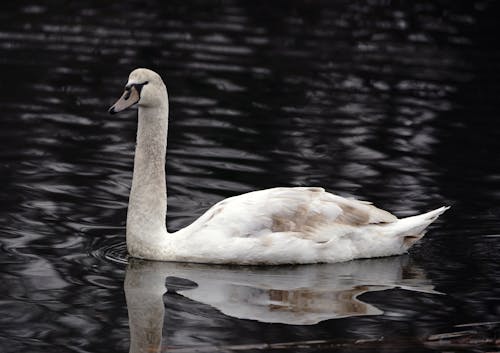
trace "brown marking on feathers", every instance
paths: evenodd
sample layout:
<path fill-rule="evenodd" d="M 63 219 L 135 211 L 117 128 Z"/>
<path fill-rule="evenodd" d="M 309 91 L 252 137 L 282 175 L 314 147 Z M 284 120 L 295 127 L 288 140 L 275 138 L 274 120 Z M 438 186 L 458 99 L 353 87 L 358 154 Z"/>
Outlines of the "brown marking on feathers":
<path fill-rule="evenodd" d="M 272 223 L 271 230 L 274 232 L 300 232 L 304 233 L 311 229 L 323 224 L 327 221 L 326 217 L 320 214 L 312 213 L 310 212 L 309 207 L 305 205 L 300 205 L 295 211 L 293 215 L 288 217 L 279 215 L 272 215 Z"/>
<path fill-rule="evenodd" d="M 295 223 L 295 231 L 300 231 L 301 229 L 307 221 L 307 219 L 309 212 L 309 206 L 303 205 L 301 205 L 296 208 L 293 218 L 293 222 Z"/>
<path fill-rule="evenodd" d="M 330 223 L 336 223 L 340 225 L 353 226 L 361 226 L 370 224 L 394 222 L 397 218 L 388 212 L 379 209 L 367 202 L 354 200 L 344 199 L 333 195 L 325 194 L 323 189 L 319 188 L 306 188 L 310 199 L 301 203 L 290 213 L 275 215 L 271 216 L 271 230 L 274 232 L 292 232 L 296 233 L 298 237 L 306 239 L 313 238 L 316 230 Z M 322 211 L 316 212 L 311 212 L 311 204 L 318 200 L 325 208 L 338 206 L 342 212 L 336 217 L 327 217 Z M 335 204 L 330 206 L 329 203 Z"/>
<path fill-rule="evenodd" d="M 274 232 L 283 232 L 292 231 L 295 227 L 295 223 L 287 218 L 276 215 L 272 215 L 272 223 L 271 230 Z"/>
<path fill-rule="evenodd" d="M 379 223 L 391 223 L 397 220 L 397 217 L 386 211 L 379 209 L 376 207 L 363 202 L 363 204 L 359 206 L 346 203 L 342 203 L 338 202 L 338 206 L 343 210 L 342 214 L 337 218 L 337 222 L 348 225 L 356 226 Z"/>
<path fill-rule="evenodd" d="M 336 220 L 340 223 L 357 226 L 361 225 L 365 225 L 369 223 L 370 219 L 369 213 L 359 208 L 357 208 L 347 204 L 339 204 L 343 212 L 339 216 Z"/>

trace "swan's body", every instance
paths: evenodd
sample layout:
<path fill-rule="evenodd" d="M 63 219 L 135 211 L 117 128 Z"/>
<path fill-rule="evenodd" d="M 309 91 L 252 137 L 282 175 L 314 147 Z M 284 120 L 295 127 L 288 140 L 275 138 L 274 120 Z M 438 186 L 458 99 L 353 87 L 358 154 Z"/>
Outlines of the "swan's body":
<path fill-rule="evenodd" d="M 138 129 L 133 178 L 127 218 L 127 247 L 131 256 L 150 260 L 213 263 L 250 264 L 285 264 L 347 261 L 358 258 L 378 257 L 401 254 L 424 235 L 424 229 L 448 208 L 443 207 L 425 214 L 401 219 L 366 202 L 336 196 L 316 187 L 276 188 L 252 192 L 229 198 L 216 204 L 191 225 L 174 233 L 168 233 L 166 229 L 166 194 L 165 163 L 168 123 L 168 97 L 165 85 L 159 75 L 148 69 L 137 69 L 132 72 L 124 94 L 110 110 L 114 114 L 138 102 L 139 108 Z"/>

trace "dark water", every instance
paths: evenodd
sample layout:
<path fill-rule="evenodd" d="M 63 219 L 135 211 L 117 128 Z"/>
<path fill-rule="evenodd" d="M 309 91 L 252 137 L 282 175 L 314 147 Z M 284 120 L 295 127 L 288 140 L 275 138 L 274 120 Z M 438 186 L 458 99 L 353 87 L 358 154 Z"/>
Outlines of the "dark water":
<path fill-rule="evenodd" d="M 2 352 L 127 352 L 132 329 L 132 351 L 273 351 L 300 352 L 333 351 L 421 352 L 432 351 L 498 351 L 498 324 L 477 324 L 500 321 L 500 190 L 499 123 L 500 61 L 498 8 L 493 1 L 441 1 L 417 2 L 375 1 L 237 1 L 189 2 L 179 1 L 96 2 L 15 1 L 0 7 L 0 142 L 0 345 Z M 171 100 L 168 163 L 168 229 L 174 231 L 188 224 L 215 202 L 230 195 L 273 186 L 319 185 L 339 194 L 370 200 L 402 217 L 444 205 L 453 205 L 408 256 L 339 264 L 273 268 L 224 267 L 136 262 L 125 265 L 124 228 L 131 174 L 136 123 L 135 112 L 117 116 L 107 115 L 107 108 L 119 95 L 130 71 L 140 65 L 157 70 L 166 80 Z M 462 331 L 458 338 L 434 335 Z M 169 291 L 163 296 L 165 280 Z"/>

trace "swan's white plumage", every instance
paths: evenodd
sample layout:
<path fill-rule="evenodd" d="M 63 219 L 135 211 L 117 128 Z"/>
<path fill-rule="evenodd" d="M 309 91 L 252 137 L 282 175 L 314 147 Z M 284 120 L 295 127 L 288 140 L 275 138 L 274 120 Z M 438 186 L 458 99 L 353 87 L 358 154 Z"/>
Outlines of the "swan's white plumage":
<path fill-rule="evenodd" d="M 127 244 L 130 255 L 136 257 L 154 260 L 244 264 L 285 264 L 347 261 L 351 259 L 394 255 L 403 253 L 416 241 L 423 236 L 425 228 L 448 208 L 443 207 L 425 214 L 399 220 L 393 215 L 366 202 L 334 195 L 319 187 L 276 188 L 252 192 L 226 199 L 216 204 L 191 225 L 172 234 L 168 233 L 165 226 L 166 204 L 165 158 L 168 123 L 168 98 L 165 86 L 159 75 L 148 69 L 137 69 L 131 73 L 127 87 L 132 87 L 132 94 L 140 94 L 137 144 L 134 165 L 134 173 L 127 220 Z M 132 104 L 122 97 L 115 105 L 122 110 Z M 134 84 L 141 88 L 134 92 Z"/>

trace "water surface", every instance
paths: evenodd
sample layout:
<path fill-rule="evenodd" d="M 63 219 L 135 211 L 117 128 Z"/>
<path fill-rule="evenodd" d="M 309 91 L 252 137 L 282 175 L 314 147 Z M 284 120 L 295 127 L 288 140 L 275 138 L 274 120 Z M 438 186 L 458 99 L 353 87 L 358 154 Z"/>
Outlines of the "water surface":
<path fill-rule="evenodd" d="M 366 350 L 403 352 L 496 350 L 497 324 L 477 324 L 500 321 L 500 271 L 499 260 L 500 169 L 498 120 L 499 60 L 497 7 L 493 1 L 402 3 L 382 1 L 263 1 L 181 2 L 129 1 L 106 4 L 90 1 L 64 3 L 23 1 L 2 5 L 0 16 L 1 123 L 0 187 L 0 345 L 5 352 L 127 352 L 131 341 L 129 319 L 134 317 L 124 280 L 133 274 L 125 261 L 124 231 L 136 127 L 135 111 L 111 117 L 106 109 L 117 99 L 131 69 L 144 65 L 161 73 L 169 88 L 171 114 L 167 163 L 168 187 L 168 227 L 171 232 L 189 224 L 212 204 L 228 196 L 274 186 L 322 186 L 341 195 L 370 200 L 401 217 L 446 205 L 452 206 L 407 257 L 327 265 L 255 269 L 138 263 L 135 268 L 153 275 L 135 292 L 144 304 L 148 293 L 162 313 L 149 336 L 158 349 L 182 352 L 205 351 L 347 351 Z M 470 330 L 457 338 L 435 335 Z M 147 304 L 136 310 L 147 314 Z"/>

